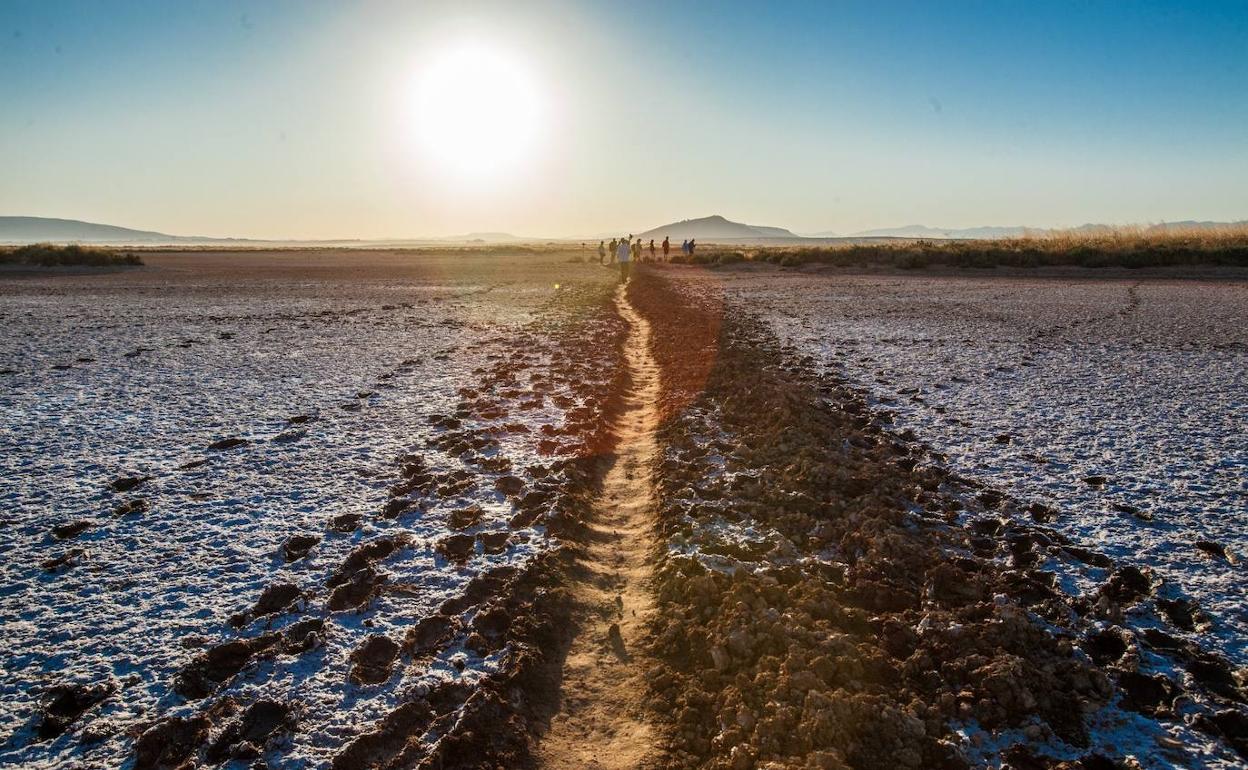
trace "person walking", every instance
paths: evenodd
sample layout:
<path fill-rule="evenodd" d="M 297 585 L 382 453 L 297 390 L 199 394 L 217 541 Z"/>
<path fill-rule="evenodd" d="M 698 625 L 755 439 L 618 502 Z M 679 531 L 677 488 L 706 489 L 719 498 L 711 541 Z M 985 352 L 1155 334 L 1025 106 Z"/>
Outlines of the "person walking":
<path fill-rule="evenodd" d="M 641 263 L 643 250 L 641 239 L 637 238 L 632 244 L 631 251 L 632 260 L 637 263 Z"/>
<path fill-rule="evenodd" d="M 598 253 L 600 265 L 605 265 L 606 263 L 607 251 L 604 240 L 600 240 L 598 248 Z"/>
<path fill-rule="evenodd" d="M 688 242 L 688 256 L 692 259 L 694 255 L 695 251 L 695 239 L 691 238 Z"/>
<path fill-rule="evenodd" d="M 617 250 L 617 239 L 613 238 L 610 242 L 608 254 L 609 254 L 611 259 L 615 259 L 616 254 Z"/>
<path fill-rule="evenodd" d="M 620 283 L 625 283 L 629 280 L 631 268 L 631 262 L 630 245 L 628 241 L 621 239 L 616 249 L 616 259 L 619 264 L 620 276 Z"/>
<path fill-rule="evenodd" d="M 689 253 L 688 246 L 688 239 L 685 239 L 682 243 L 681 249 L 682 255 L 687 257 Z"/>
<path fill-rule="evenodd" d="M 649 242 L 649 253 L 651 262 L 656 262 L 656 248 L 655 243 L 653 237 Z"/>
<path fill-rule="evenodd" d="M 662 249 L 665 262 L 669 261 L 670 245 L 670 240 L 666 235 L 662 243 Z"/>

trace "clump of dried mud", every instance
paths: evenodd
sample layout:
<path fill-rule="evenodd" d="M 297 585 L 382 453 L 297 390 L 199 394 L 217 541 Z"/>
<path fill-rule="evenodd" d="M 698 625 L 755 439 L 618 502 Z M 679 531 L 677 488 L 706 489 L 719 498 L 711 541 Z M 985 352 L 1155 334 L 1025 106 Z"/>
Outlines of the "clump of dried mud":
<path fill-rule="evenodd" d="M 749 318 L 724 318 L 716 297 L 680 290 L 653 271 L 642 271 L 629 288 L 630 299 L 652 326 L 655 354 L 664 372 L 663 460 L 658 471 L 659 522 L 668 545 L 658 556 L 656 583 L 659 605 L 651 649 L 658 662 L 649 675 L 654 712 L 667 726 L 668 766 L 725 768 L 961 768 L 969 765 L 952 725 L 969 723 L 989 732 L 1017 727 L 1026 740 L 1008 750 L 1007 765 L 1018 767 L 1128 767 L 1089 750 L 1088 716 L 1112 702 L 1155 718 L 1173 718 L 1176 698 L 1200 703 L 1194 724 L 1243 751 L 1244 683 L 1225 661 L 1189 646 L 1177 658 L 1197 680 L 1189 686 L 1158 673 L 1140 672 L 1140 645 L 1156 650 L 1176 640 L 1157 628 L 1143 638 L 1114 624 L 1126 606 L 1153 599 L 1149 576 L 1129 565 L 1119 566 L 1093 597 L 1062 594 L 1042 562 L 1054 554 L 1109 564 L 1109 560 L 1048 531 L 994 515 L 1003 498 L 987 489 L 977 499 L 908 437 L 893 436 L 872 415 L 861 395 L 839 382 L 816 378 L 797 363 L 785 360 L 774 340 Z M 1060 763 L 1031 749 L 1054 739 L 1085 754 Z"/>

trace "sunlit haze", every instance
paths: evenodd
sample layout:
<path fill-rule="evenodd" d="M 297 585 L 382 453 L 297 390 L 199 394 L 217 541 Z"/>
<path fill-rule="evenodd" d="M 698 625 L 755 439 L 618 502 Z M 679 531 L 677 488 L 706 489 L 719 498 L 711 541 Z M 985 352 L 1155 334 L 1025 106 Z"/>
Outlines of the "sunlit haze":
<path fill-rule="evenodd" d="M 429 61 L 421 65 L 414 94 L 413 125 L 432 178 L 439 168 L 448 184 L 491 184 L 535 161 L 545 105 L 544 98 L 522 58 L 507 53 L 497 41 L 466 41 L 432 53 Z"/>
<path fill-rule="evenodd" d="M 77 219 L 190 235 L 291 238 L 412 238 L 494 230 L 534 237 L 586 237 L 711 214 L 805 233 L 853 231 L 914 223 L 951 227 L 1243 219 L 1248 211 L 1248 55 L 1248 7 L 1241 3 L 892 3 L 882 10 L 873 3 L 749 4 L 592 3 L 62 2 L 7 0 L 0 7 L 0 213 Z"/>

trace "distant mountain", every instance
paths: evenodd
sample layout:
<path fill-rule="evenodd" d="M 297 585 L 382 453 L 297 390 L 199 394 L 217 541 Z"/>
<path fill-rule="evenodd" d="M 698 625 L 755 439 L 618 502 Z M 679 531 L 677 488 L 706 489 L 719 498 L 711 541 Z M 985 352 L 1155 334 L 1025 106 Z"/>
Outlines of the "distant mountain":
<path fill-rule="evenodd" d="M 915 225 L 869 230 L 855 233 L 850 237 L 883 237 L 949 239 L 988 239 L 1021 237 L 1028 234 L 1037 235 L 1056 232 L 1109 233 L 1119 228 L 1113 225 L 1089 223 L 1071 228 L 1032 228 L 1020 226 L 990 226 L 967 228 L 952 228 L 946 229 Z M 1248 221 L 1223 222 L 1185 220 L 1176 222 L 1164 222 L 1140 228 L 1145 231 L 1216 229 L 1228 227 L 1242 227 L 1248 225 Z"/>
<path fill-rule="evenodd" d="M 852 237 L 885 237 L 918 238 L 973 239 L 983 239 L 1019 237 L 1028 232 L 1028 228 L 1019 226 L 1013 227 L 998 227 L 952 228 L 948 229 L 936 228 L 916 224 L 899 227 L 875 229 L 854 233 Z"/>
<path fill-rule="evenodd" d="M 451 241 L 460 241 L 489 242 L 493 243 L 506 242 L 522 241 L 526 239 L 504 232 L 472 232 L 466 234 L 446 237 L 438 240 Z"/>
<path fill-rule="evenodd" d="M 0 215 L 0 244 L 16 244 L 41 242 L 131 245 L 249 244 L 300 245 L 405 245 L 451 243 L 519 243 L 539 240 L 496 231 L 475 232 L 443 238 L 413 238 L 366 240 L 276 240 L 182 236 L 68 219 Z M 869 238 L 984 239 L 1011 237 L 1052 232 L 1043 228 L 1009 227 L 939 228 L 917 225 L 869 230 L 844 236 L 825 231 L 801 237 L 784 228 L 742 224 L 714 214 L 703 218 L 684 220 L 635 234 L 644 240 L 669 238 L 677 242 L 691 238 L 707 243 L 763 244 L 767 242 L 796 242 L 834 239 L 843 242 Z M 1225 222 L 1187 220 L 1160 223 L 1140 228 L 1146 231 L 1215 229 L 1229 227 L 1248 227 L 1248 220 Z M 1089 224 L 1063 230 L 1091 233 L 1112 231 L 1113 225 Z M 622 235 L 609 233 L 593 238 L 603 240 Z"/>
<path fill-rule="evenodd" d="M 234 239 L 222 239 L 175 236 L 153 231 L 145 231 L 108 225 L 72 220 L 38 217 L 0 216 L 0 243 L 65 242 L 114 243 L 125 244 L 161 244 L 228 241 Z"/>
<path fill-rule="evenodd" d="M 1169 230 L 1173 229 L 1182 230 L 1211 229 L 1218 229 L 1230 227 L 1248 227 L 1248 220 L 1243 220 L 1232 222 L 1198 221 L 1189 220 L 1183 220 L 1185 221 L 1165 222 L 1150 226 L 1148 230 Z"/>
<path fill-rule="evenodd" d="M 341 245 L 378 244 L 396 245 L 431 244 L 451 242 L 496 243 L 512 243 L 526 240 L 505 232 L 476 232 L 444 238 L 404 238 L 369 240 L 277 240 L 172 235 L 163 233 L 74 220 L 38 217 L 0 216 L 0 244 L 14 244 L 44 242 L 130 245 L 255 244 L 302 245 L 325 244 Z"/>
<path fill-rule="evenodd" d="M 645 241 L 651 239 L 660 240 L 666 236 L 674 241 L 682 241 L 690 238 L 710 242 L 755 241 L 769 239 L 798 239 L 795 234 L 784 228 L 749 225 L 730 221 L 718 214 L 702 218 L 686 220 L 651 229 L 635 235 Z"/>

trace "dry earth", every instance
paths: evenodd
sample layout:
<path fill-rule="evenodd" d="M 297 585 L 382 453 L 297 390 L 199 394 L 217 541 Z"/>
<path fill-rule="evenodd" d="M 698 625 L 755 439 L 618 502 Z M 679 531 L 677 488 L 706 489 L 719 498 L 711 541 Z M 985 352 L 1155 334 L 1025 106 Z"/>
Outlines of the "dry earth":
<path fill-rule="evenodd" d="M 1209 614 L 1128 555 L 1082 539 L 993 477 L 968 478 L 846 367 L 824 366 L 809 341 L 832 342 L 771 280 L 789 273 L 642 267 L 624 291 L 601 267 L 572 263 L 577 254 L 501 256 L 305 251 L 149 254 L 139 271 L 7 278 L 0 283 L 5 480 L 3 631 L 0 762 L 29 767 L 572 768 L 1032 768 L 1241 767 L 1248 747 L 1245 677 L 1233 647 L 1208 645 L 1199 632 Z M 1123 312 L 1102 315 L 1131 337 L 1132 304 Z M 782 336 L 786 316 L 812 331 L 806 339 Z M 835 342 L 840 361 L 879 353 Z M 912 278 L 886 276 L 895 297 Z M 1146 285 L 1126 299 L 1158 296 Z M 1066 278 L 1047 284 L 1065 298 Z M 1066 340 L 1078 322 L 1052 331 Z"/>
<path fill-rule="evenodd" d="M 866 768 L 998 766 L 1021 768 L 1240 767 L 1247 747 L 1244 671 L 1203 637 L 1201 604 L 1174 592 L 1153 570 L 1047 525 L 1060 513 L 1014 496 L 1010 487 L 960 475 L 914 430 L 894 425 L 894 410 L 801 345 L 783 344 L 780 332 L 824 321 L 805 304 L 825 293 L 835 301 L 854 296 L 855 276 L 823 282 L 778 271 L 749 271 L 739 290 L 736 272 L 675 269 L 644 272 L 629 292 L 651 324 L 664 380 L 663 460 L 657 477 L 659 519 L 668 550 L 658 566 L 653 704 L 670 725 L 669 766 Z M 894 275 L 868 278 L 892 298 L 926 278 Z M 1025 298 L 1066 299 L 1072 284 L 1062 280 L 1032 286 Z M 909 334 L 920 337 L 943 317 L 910 313 Z M 877 354 L 816 335 L 815 339 L 847 358 Z M 859 324 L 871 328 L 871 294 L 857 306 Z M 921 306 L 937 304 L 940 296 L 917 293 L 908 300 Z M 1058 578 L 1082 568 L 1087 581 L 1073 586 Z M 1093 308 L 1086 325 L 1121 315 Z M 778 281 L 786 282 L 784 304 L 775 302 Z"/>

